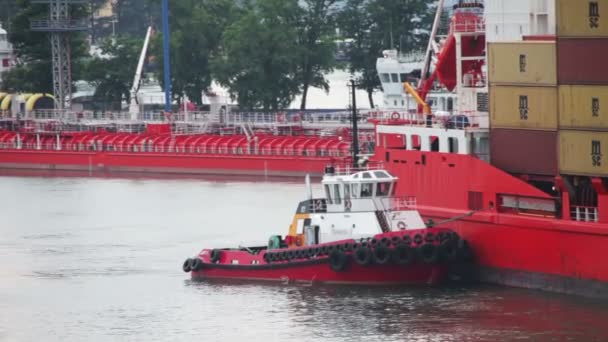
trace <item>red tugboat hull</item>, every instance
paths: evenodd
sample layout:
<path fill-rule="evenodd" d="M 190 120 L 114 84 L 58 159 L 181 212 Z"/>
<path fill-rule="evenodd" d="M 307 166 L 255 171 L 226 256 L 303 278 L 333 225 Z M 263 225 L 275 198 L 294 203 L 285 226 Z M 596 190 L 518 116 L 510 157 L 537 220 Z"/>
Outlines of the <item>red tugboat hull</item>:
<path fill-rule="evenodd" d="M 447 266 L 441 265 L 430 266 L 422 265 L 414 265 L 406 268 L 396 265 L 385 265 L 378 267 L 367 267 L 356 264 L 352 264 L 346 272 L 335 272 L 328 265 L 328 259 L 313 262 L 293 263 L 289 265 L 261 267 L 249 266 L 212 266 L 201 271 L 192 273 L 192 279 L 196 280 L 211 279 L 232 279 L 270 281 L 289 283 L 310 283 L 376 285 L 437 285 L 444 279 L 447 272 Z"/>
<path fill-rule="evenodd" d="M 410 233 L 396 232 L 380 234 L 366 242 L 346 240 L 319 245 L 299 248 L 286 248 L 268 251 L 263 247 L 246 250 L 215 250 L 205 249 L 194 259 L 188 259 L 184 264 L 184 271 L 191 271 L 192 280 L 217 279 L 232 279 L 281 282 L 286 283 L 312 283 L 366 285 L 395 285 L 399 284 L 420 285 L 437 285 L 446 280 L 450 267 L 459 257 L 460 250 L 456 248 L 457 236 L 448 229 L 431 228 L 427 229 L 414 230 Z M 403 254 L 404 259 L 400 259 L 395 256 L 397 247 L 407 245 L 412 253 L 410 258 Z M 268 254 L 284 255 L 289 252 L 304 253 L 293 258 L 288 256 L 269 261 Z M 371 254 L 366 263 L 360 255 L 356 255 L 361 248 L 368 248 Z M 379 248 L 384 248 L 390 254 L 385 260 L 377 259 L 376 254 Z M 343 263 L 336 266 L 333 253 L 342 254 L 344 258 Z M 448 245 L 453 246 L 453 250 L 447 251 L 443 248 Z"/>

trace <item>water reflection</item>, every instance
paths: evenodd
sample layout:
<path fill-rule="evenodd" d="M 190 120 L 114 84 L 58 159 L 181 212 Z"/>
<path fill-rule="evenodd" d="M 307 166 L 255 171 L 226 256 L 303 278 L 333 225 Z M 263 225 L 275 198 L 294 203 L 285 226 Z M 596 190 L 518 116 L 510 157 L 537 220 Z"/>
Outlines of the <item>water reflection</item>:
<path fill-rule="evenodd" d="M 139 179 L 0 177 L 0 190 L 9 195 L 0 197 L 0 340 L 19 341 L 209 340 L 214 341 L 413 341 L 608 341 L 608 303 L 522 290 L 483 286 L 463 288 L 423 288 L 310 286 L 217 281 L 191 282 L 181 270 L 182 261 L 207 246 L 234 246 L 245 241 L 266 241 L 267 236 L 285 231 L 294 212 L 294 205 L 304 194 L 302 183 L 219 180 L 183 179 L 179 180 Z"/>

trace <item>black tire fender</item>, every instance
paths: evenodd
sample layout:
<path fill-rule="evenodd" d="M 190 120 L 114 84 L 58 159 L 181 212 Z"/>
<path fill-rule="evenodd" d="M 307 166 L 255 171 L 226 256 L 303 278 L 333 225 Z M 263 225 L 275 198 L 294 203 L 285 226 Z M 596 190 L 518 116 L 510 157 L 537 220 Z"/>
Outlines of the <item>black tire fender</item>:
<path fill-rule="evenodd" d="M 431 264 L 437 262 L 439 257 L 438 249 L 435 245 L 428 243 L 426 243 L 418 248 L 418 252 L 420 259 L 423 262 L 427 264 Z"/>
<path fill-rule="evenodd" d="M 385 246 L 380 244 L 374 249 L 373 256 L 374 262 L 379 265 L 383 265 L 388 263 L 391 259 L 391 254 L 390 250 Z"/>
<path fill-rule="evenodd" d="M 203 268 L 203 263 L 200 259 L 200 258 L 197 257 L 193 259 L 192 258 L 190 266 L 192 271 L 198 271 Z"/>
<path fill-rule="evenodd" d="M 193 260 L 189 258 L 185 260 L 182 266 L 182 270 L 187 273 L 191 271 L 191 260 Z"/>
<path fill-rule="evenodd" d="M 213 249 L 210 254 L 210 260 L 213 264 L 214 263 L 218 262 L 221 256 L 221 250 L 215 249 Z"/>
<path fill-rule="evenodd" d="M 345 271 L 348 265 L 349 258 L 348 257 L 344 252 L 337 250 L 335 250 L 330 253 L 329 258 L 329 265 L 332 270 L 336 272 L 341 272 Z"/>
<path fill-rule="evenodd" d="M 355 251 L 354 254 L 354 258 L 356 262 L 360 265 L 364 265 L 365 266 L 371 264 L 372 259 L 372 255 L 371 250 L 367 247 L 363 246 L 359 246 Z"/>
<path fill-rule="evenodd" d="M 398 244 L 392 251 L 392 258 L 394 263 L 399 265 L 403 265 L 403 266 L 412 264 L 416 258 L 416 251 L 408 245 L 404 244 Z"/>

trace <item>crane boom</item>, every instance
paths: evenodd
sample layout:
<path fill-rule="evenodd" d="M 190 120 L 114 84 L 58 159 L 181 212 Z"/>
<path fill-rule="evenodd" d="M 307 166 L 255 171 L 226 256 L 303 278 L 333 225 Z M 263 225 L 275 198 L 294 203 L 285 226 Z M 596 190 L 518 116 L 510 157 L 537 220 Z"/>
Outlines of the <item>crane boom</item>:
<path fill-rule="evenodd" d="M 130 100 L 129 111 L 133 120 L 136 120 L 139 113 L 139 107 L 137 99 L 137 93 L 139 89 L 141 79 L 142 71 L 151 35 L 152 29 L 150 25 L 147 30 L 147 31 L 142 49 L 136 70 L 132 86 L 130 92 Z"/>
<path fill-rule="evenodd" d="M 439 28 L 441 16 L 443 9 L 444 4 L 444 0 L 438 0 L 438 7 L 435 16 L 433 25 L 429 39 L 429 41 L 426 52 L 425 57 L 423 68 L 420 81 L 418 85 L 418 88 L 422 87 L 423 82 L 426 81 L 430 68 L 431 60 L 432 53 L 436 38 L 437 32 Z"/>

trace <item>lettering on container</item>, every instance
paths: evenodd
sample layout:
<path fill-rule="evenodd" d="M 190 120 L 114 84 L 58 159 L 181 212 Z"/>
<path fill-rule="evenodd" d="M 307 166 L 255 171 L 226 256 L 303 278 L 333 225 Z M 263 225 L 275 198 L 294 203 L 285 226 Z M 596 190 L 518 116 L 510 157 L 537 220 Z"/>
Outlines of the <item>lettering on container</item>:
<path fill-rule="evenodd" d="M 591 29 L 599 28 L 599 21 L 600 17 L 599 12 L 599 3 L 596 1 L 590 1 L 589 4 L 589 25 Z"/>
<path fill-rule="evenodd" d="M 526 72 L 527 63 L 526 59 L 526 55 L 524 54 L 520 54 L 519 59 L 519 69 L 521 73 Z"/>
<path fill-rule="evenodd" d="M 599 117 L 600 105 L 599 98 L 592 98 L 592 116 L 595 117 Z"/>
<path fill-rule="evenodd" d="M 597 140 L 592 140 L 591 148 L 591 152 L 592 166 L 596 167 L 600 167 L 601 165 L 602 159 L 601 161 L 602 156 L 601 151 L 601 142 Z"/>
<path fill-rule="evenodd" d="M 525 95 L 520 95 L 519 98 L 519 107 L 520 119 L 523 120 L 527 120 L 528 118 L 528 111 L 529 113 L 528 104 L 528 97 Z"/>

